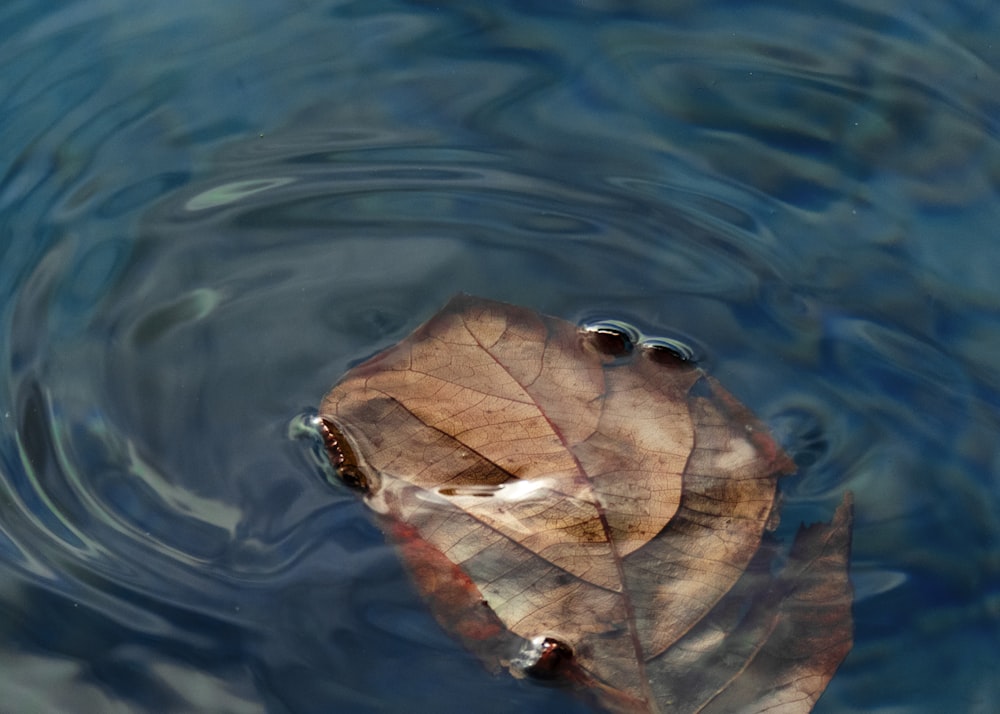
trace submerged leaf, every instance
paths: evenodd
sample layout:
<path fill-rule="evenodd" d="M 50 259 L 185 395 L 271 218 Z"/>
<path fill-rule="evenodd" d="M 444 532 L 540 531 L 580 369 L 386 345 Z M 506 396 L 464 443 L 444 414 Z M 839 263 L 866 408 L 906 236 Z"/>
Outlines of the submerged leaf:
<path fill-rule="evenodd" d="M 350 371 L 324 398 L 320 411 L 331 460 L 345 481 L 365 492 L 365 501 L 380 515 L 440 623 L 493 668 L 569 682 L 611 712 L 809 711 L 851 645 L 851 592 L 847 577 L 851 508 L 846 500 L 831 523 L 802 530 L 778 575 L 771 572 L 778 549 L 767 534 L 776 524 L 776 480 L 794 466 L 754 416 L 717 383 L 661 340 L 645 340 L 635 331 L 606 324 L 591 330 L 510 305 L 460 295 L 406 339 Z"/>

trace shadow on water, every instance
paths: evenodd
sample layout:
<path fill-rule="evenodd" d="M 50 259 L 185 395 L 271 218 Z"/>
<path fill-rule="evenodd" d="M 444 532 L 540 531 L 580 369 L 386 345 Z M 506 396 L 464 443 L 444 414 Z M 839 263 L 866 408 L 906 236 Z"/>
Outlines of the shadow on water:
<path fill-rule="evenodd" d="M 0 279 L 3 369 L 0 384 L 0 686 L 17 711 L 387 712 L 392 711 L 585 711 L 559 691 L 490 676 L 434 625 L 360 503 L 325 481 L 305 441 L 288 438 L 288 426 L 352 364 L 401 338 L 459 290 L 514 302 L 574 320 L 620 319 L 695 344 L 704 364 L 773 428 L 801 468 L 785 485 L 784 535 L 803 521 L 826 520 L 845 488 L 855 492 L 856 644 L 816 711 L 994 711 L 1000 698 L 995 679 L 1000 616 L 997 319 L 998 132 L 997 13 L 991 6 L 821 3 L 804 12 L 790 5 L 591 3 L 539 9 L 530 3 L 248 3 L 237 13 L 221 4 L 105 2 L 12 2 L 0 11 L 3 110 L 0 114 Z"/>

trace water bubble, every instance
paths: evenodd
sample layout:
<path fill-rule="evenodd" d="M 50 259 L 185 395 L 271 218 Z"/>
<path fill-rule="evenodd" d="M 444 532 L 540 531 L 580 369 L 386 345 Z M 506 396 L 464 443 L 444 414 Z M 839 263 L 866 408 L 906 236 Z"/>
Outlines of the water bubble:
<path fill-rule="evenodd" d="M 695 363 L 695 353 L 690 346 L 678 340 L 664 337 L 652 337 L 643 339 L 639 345 L 644 355 L 655 362 L 670 366 L 676 366 L 693 367 Z"/>
<path fill-rule="evenodd" d="M 584 325 L 581 329 L 587 341 L 598 353 L 614 358 L 620 358 L 630 356 L 642 336 L 638 329 L 626 322 L 615 320 L 604 320 Z"/>

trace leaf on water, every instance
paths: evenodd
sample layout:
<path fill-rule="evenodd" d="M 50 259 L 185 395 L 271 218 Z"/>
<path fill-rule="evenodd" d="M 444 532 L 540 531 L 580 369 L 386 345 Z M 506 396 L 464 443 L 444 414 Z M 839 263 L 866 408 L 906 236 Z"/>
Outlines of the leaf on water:
<path fill-rule="evenodd" d="M 519 307 L 460 295 L 409 337 L 352 370 L 325 396 L 320 409 L 327 449 L 339 474 L 379 514 L 439 622 L 494 669 L 567 682 L 611 712 L 809 712 L 852 645 L 851 590 L 847 575 L 852 505 L 847 498 L 830 523 L 803 528 L 776 575 L 772 564 L 781 553 L 768 532 L 776 525 L 777 479 L 795 468 L 758 420 L 716 382 L 660 340 L 644 340 L 636 332 L 606 326 L 590 330 Z"/>

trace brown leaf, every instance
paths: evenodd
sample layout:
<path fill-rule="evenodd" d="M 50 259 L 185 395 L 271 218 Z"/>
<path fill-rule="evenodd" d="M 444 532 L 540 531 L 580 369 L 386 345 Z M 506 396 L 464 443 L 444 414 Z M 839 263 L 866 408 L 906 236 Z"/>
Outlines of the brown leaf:
<path fill-rule="evenodd" d="M 345 481 L 364 490 L 366 502 L 381 516 L 440 623 L 491 666 L 567 681 L 612 712 L 766 710 L 808 712 L 849 649 L 851 640 L 850 589 L 846 579 L 851 507 L 843 505 L 831 525 L 802 530 L 779 576 L 770 574 L 776 548 L 761 541 L 776 522 L 776 480 L 794 467 L 760 423 L 714 380 L 655 341 L 634 342 L 627 331 L 581 329 L 565 321 L 506 304 L 461 295 L 403 341 L 350 371 L 325 397 L 320 410 L 330 457 Z"/>

